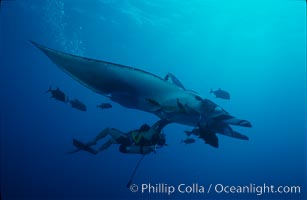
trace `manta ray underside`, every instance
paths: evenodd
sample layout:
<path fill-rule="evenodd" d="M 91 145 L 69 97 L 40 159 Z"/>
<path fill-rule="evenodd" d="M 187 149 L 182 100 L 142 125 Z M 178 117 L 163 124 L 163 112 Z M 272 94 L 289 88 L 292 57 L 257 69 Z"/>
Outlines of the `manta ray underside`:
<path fill-rule="evenodd" d="M 204 138 L 205 142 L 213 146 L 217 147 L 215 134 L 218 133 L 239 139 L 249 139 L 232 130 L 230 125 L 234 125 L 246 127 L 251 127 L 251 123 L 245 120 L 241 120 L 234 117 L 210 100 L 201 98 L 196 92 L 185 89 L 180 81 L 173 75 L 169 73 L 163 78 L 148 72 L 135 68 L 112 63 L 73 55 L 54 50 L 39 44 L 31 42 L 46 55 L 48 56 L 50 60 L 71 77 L 90 89 L 109 98 L 113 101 L 127 108 L 136 109 L 155 114 L 162 119 L 166 119 L 172 122 L 197 127 L 201 130 L 200 138 Z"/>

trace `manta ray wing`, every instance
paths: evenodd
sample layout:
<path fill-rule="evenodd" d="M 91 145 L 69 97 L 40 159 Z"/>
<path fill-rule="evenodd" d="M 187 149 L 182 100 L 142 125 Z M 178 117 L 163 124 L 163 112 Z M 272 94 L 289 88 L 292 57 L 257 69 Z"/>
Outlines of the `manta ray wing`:
<path fill-rule="evenodd" d="M 178 94 L 184 95 L 184 90 L 173 84 L 164 80 L 158 76 L 148 72 L 135 68 L 117 64 L 73 55 L 65 53 L 52 49 L 31 41 L 32 45 L 33 44 L 49 57 L 50 60 L 74 79 L 94 91 L 101 94 L 106 95 L 116 102 L 126 107 L 139 109 L 146 111 L 150 111 L 150 105 L 145 99 L 154 99 L 160 102 L 168 101 L 164 98 L 172 94 L 177 96 Z"/>

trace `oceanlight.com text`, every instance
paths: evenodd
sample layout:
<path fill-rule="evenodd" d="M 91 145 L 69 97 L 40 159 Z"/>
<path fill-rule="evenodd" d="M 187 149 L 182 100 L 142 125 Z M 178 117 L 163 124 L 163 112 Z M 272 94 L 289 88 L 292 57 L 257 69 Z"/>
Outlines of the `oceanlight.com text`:
<path fill-rule="evenodd" d="M 217 193 L 227 193 L 238 194 L 242 193 L 251 194 L 255 194 L 259 196 L 265 194 L 277 194 L 275 193 L 282 194 L 289 194 L 287 193 L 294 194 L 300 194 L 301 192 L 301 187 L 299 186 L 281 186 L 267 185 L 265 182 L 263 185 L 249 184 L 250 185 L 241 186 L 235 185 L 237 186 L 232 186 L 220 184 L 216 184 L 214 187 L 214 191 Z"/>
<path fill-rule="evenodd" d="M 264 183 L 265 184 L 259 185 L 251 183 L 246 185 L 226 185 L 221 183 L 204 185 L 205 184 L 196 183 L 188 184 L 182 183 L 175 185 L 164 183 L 144 183 L 139 185 L 134 184 L 130 186 L 130 190 L 135 193 L 139 192 L 143 194 L 162 194 L 171 195 L 175 193 L 188 194 L 254 194 L 260 196 L 266 194 L 301 194 L 301 186 L 297 185 L 288 186 L 288 185 L 281 186 L 277 186 Z"/>

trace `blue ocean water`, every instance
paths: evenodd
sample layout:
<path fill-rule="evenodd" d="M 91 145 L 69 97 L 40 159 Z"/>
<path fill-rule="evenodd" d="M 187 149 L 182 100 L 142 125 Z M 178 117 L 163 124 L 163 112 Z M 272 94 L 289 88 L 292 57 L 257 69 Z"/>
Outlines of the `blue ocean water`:
<path fill-rule="evenodd" d="M 306 191 L 306 47 L 306 2 L 298 0 L 229 1 L 201 0 L 184 1 L 180 0 L 90 0 L 26 0 L 2 1 L 0 13 L 1 104 L 1 199 L 245 199 L 249 198 L 270 199 L 304 199 Z M 193 128 L 177 124 L 168 125 L 164 130 L 167 135 L 167 146 L 144 158 L 132 182 L 140 187 L 144 184 L 171 186 L 199 184 L 204 186 L 206 193 L 181 193 L 177 191 L 170 195 L 164 192 L 131 192 L 126 185 L 136 164 L 141 156 L 121 154 L 117 145 L 95 156 L 85 152 L 67 154 L 73 147 L 72 138 L 89 141 L 104 128 L 111 127 L 126 131 L 137 128 L 144 123 L 153 124 L 158 118 L 152 114 L 125 108 L 83 86 L 65 74 L 28 41 L 33 40 L 54 49 L 73 54 L 132 66 L 164 77 L 169 72 L 175 74 L 185 87 L 199 92 L 202 97 L 213 101 L 235 116 L 252 122 L 253 128 L 232 127 L 250 138 L 248 142 L 218 135 L 220 147 L 216 150 L 199 139 L 194 144 L 186 145 L 179 142 L 186 137 L 184 131 Z M 211 184 L 229 186 L 269 185 L 280 186 L 300 186 L 300 193 L 267 194 L 206 192 Z M 77 98 L 87 104 L 88 112 L 82 112 L 72 108 L 68 105 L 50 98 L 45 92 L 50 86 L 59 87 L 70 97 Z M 231 101 L 218 99 L 208 92 L 212 89 L 223 88 L 231 93 Z M 114 108 L 103 111 L 95 107 L 102 102 L 110 102 Z"/>

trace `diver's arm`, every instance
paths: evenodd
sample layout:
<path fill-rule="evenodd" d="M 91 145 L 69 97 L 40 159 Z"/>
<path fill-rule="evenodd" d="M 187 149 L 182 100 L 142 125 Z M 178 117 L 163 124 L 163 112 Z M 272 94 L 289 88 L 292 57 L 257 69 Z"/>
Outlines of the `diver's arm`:
<path fill-rule="evenodd" d="M 170 121 L 163 119 L 162 119 L 158 121 L 153 125 L 152 126 L 149 131 L 146 132 L 143 137 L 147 140 L 148 140 L 148 141 L 152 139 L 153 135 L 158 134 L 160 134 L 162 130 L 166 125 L 170 123 Z"/>

